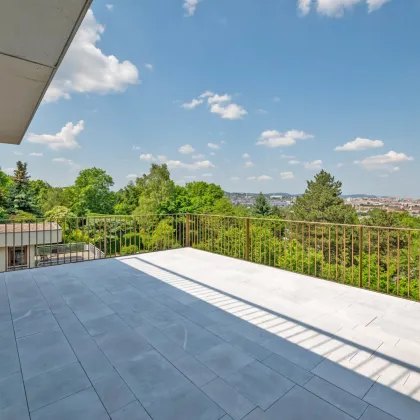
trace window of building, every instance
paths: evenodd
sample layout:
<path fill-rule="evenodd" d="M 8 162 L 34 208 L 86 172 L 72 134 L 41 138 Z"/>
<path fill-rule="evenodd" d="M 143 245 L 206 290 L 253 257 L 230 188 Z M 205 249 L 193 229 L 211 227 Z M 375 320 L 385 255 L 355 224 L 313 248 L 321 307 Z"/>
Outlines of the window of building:
<path fill-rule="evenodd" d="M 9 250 L 9 257 L 8 266 L 9 268 L 13 268 L 26 267 L 28 263 L 27 256 L 27 246 L 22 246 L 24 247 L 10 247 Z"/>

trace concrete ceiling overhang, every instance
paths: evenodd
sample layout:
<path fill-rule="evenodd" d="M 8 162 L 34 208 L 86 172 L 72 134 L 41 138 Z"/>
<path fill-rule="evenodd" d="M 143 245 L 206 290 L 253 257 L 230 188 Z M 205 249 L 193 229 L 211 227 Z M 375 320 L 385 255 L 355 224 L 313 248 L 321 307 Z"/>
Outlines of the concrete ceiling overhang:
<path fill-rule="evenodd" d="M 82 21 L 93 0 L 0 0 L 0 143 L 20 144 L 35 113 Z"/>

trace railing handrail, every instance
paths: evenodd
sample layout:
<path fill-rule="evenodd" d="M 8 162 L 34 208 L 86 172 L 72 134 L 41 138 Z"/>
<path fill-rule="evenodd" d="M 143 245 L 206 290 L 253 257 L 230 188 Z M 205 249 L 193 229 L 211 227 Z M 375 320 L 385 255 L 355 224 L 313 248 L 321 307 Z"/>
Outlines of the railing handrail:
<path fill-rule="evenodd" d="M 238 219 L 245 220 L 262 220 L 272 222 L 294 223 L 299 224 L 332 226 L 347 227 L 375 229 L 394 230 L 420 232 L 420 229 L 396 226 L 382 226 L 363 224 L 354 224 L 314 221 L 297 220 L 280 218 L 245 216 L 238 216 L 211 214 L 195 213 L 166 213 L 164 214 L 151 214 L 129 215 L 114 215 L 92 216 L 88 216 L 66 217 L 53 219 L 49 218 L 40 218 L 30 221 L 20 221 L 16 222 L 10 219 L 0 219 L 0 224 L 13 224 L 17 225 L 24 224 L 33 224 L 46 222 L 58 224 L 69 220 L 82 221 L 88 219 L 93 219 L 106 220 L 111 222 L 118 218 L 125 219 L 134 219 L 142 217 L 181 217 L 181 216 L 186 217 L 187 215 L 194 216 L 218 218 Z M 45 231 L 56 231 L 57 227 L 52 229 L 45 229 Z M 13 230 L 7 230 L 7 233 L 13 233 Z M 30 232 L 35 233 L 35 230 Z M 60 230 L 61 226 L 57 228 Z"/>

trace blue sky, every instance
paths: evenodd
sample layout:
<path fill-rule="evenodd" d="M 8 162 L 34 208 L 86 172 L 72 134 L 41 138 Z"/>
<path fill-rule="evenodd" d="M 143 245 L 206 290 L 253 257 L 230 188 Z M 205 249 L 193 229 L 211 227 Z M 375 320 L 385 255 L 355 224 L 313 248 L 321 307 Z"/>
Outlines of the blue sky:
<path fill-rule="evenodd" d="M 418 48 L 420 37 L 420 1 L 409 0 L 95 0 L 21 146 L 1 145 L 0 166 L 9 171 L 18 159 L 27 160 L 33 179 L 42 178 L 54 185 L 70 185 L 80 169 L 95 166 L 106 169 L 113 177 L 117 188 L 126 184 L 131 177 L 147 172 L 151 162 L 167 162 L 174 180 L 181 183 L 196 180 L 212 181 L 231 191 L 300 193 L 317 170 L 324 168 L 343 181 L 344 193 L 367 193 L 419 197 L 420 160 L 420 53 Z"/>

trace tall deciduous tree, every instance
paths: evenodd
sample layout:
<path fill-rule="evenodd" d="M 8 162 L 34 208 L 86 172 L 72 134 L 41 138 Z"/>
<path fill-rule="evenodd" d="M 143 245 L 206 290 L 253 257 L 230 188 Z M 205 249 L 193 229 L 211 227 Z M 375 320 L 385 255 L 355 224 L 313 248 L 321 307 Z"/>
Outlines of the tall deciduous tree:
<path fill-rule="evenodd" d="M 292 206 L 293 217 L 296 220 L 341 223 L 354 223 L 358 220 L 355 210 L 349 205 L 345 203 L 341 196 L 341 192 L 342 183 L 336 180 L 332 175 L 322 169 L 313 179 L 307 182 L 307 187 L 304 194 L 296 199 L 296 203 Z"/>
<path fill-rule="evenodd" d="M 173 194 L 175 187 L 174 183 L 170 178 L 170 174 L 166 164 L 159 165 L 157 164 L 152 164 L 149 174 L 144 174 L 141 178 L 137 178 L 136 184 L 140 191 L 139 204 L 135 211 L 136 214 L 147 214 L 160 212 L 161 205 L 167 201 Z"/>
<path fill-rule="evenodd" d="M 71 209 L 78 215 L 85 215 L 89 213 L 106 214 L 112 214 L 115 203 L 115 193 L 110 189 L 114 184 L 112 177 L 103 170 L 98 168 L 89 168 L 81 171 L 75 181 L 74 190 L 75 200 Z"/>

